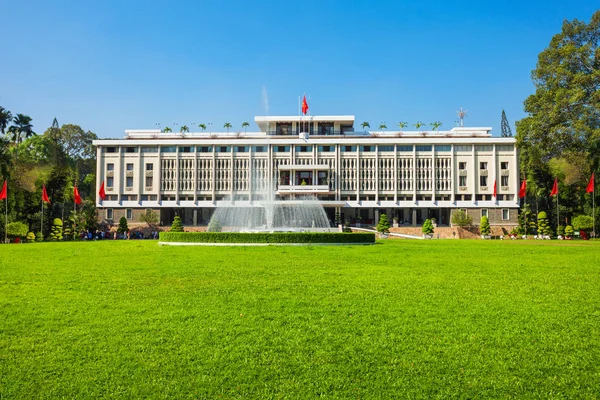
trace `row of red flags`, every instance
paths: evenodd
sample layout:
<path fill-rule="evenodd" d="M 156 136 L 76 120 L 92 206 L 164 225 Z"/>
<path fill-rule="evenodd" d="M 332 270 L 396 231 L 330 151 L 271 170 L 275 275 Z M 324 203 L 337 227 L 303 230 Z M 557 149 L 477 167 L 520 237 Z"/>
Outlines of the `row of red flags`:
<path fill-rule="evenodd" d="M 595 182 L 594 172 L 592 174 L 590 180 L 586 188 L 586 193 L 590 193 L 594 192 Z M 78 189 L 75 185 L 74 190 L 74 200 L 77 205 L 81 205 L 82 200 Z M 522 198 L 526 196 L 526 180 L 523 180 L 520 187 L 519 194 L 519 198 Z M 7 195 L 7 184 L 5 179 L 2 190 L 0 193 L 0 200 L 6 199 Z M 551 196 L 558 195 L 558 179 L 556 177 L 550 195 Z M 45 185 L 42 185 L 42 201 L 45 202 L 50 203 L 49 197 L 48 197 Z M 99 197 L 104 201 L 106 197 L 104 182 L 102 182 L 99 192 Z M 497 198 L 497 185 L 494 181 L 493 196 Z"/>

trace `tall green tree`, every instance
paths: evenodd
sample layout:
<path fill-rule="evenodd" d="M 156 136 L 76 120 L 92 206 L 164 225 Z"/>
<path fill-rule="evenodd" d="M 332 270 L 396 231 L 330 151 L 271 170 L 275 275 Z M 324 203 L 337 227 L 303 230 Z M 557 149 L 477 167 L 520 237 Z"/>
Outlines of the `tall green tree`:
<path fill-rule="evenodd" d="M 0 107 L 0 133 L 5 134 L 8 126 L 11 122 L 13 118 L 12 113 L 8 110 L 1 106 Z"/>
<path fill-rule="evenodd" d="M 251 126 L 250 125 L 249 123 L 245 121 L 246 122 L 243 122 L 241 126 L 242 126 L 243 129 L 244 127 L 244 133 L 248 132 L 247 131 L 247 127 Z"/>
<path fill-rule="evenodd" d="M 28 138 L 36 134 L 33 130 L 33 125 L 31 124 L 32 118 L 26 115 L 22 114 L 17 114 L 13 119 L 13 124 L 8 129 L 11 139 L 15 145 L 15 159 L 18 160 L 18 148 L 23 138 Z"/>
<path fill-rule="evenodd" d="M 229 130 L 232 126 L 232 124 L 228 122 L 226 122 L 223 127 L 227 129 L 227 133 L 229 133 Z"/>
<path fill-rule="evenodd" d="M 367 130 L 365 129 L 370 128 L 370 126 L 369 122 L 364 121 L 361 125 L 364 130 Z"/>

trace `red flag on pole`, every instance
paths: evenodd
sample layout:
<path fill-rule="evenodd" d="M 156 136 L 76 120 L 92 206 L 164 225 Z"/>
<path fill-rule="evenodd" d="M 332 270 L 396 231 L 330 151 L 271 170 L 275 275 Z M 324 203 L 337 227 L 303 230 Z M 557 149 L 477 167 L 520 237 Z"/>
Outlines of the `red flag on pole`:
<path fill-rule="evenodd" d="M 304 95 L 302 103 L 302 112 L 305 116 L 307 114 L 309 107 L 306 98 L 306 96 Z"/>
<path fill-rule="evenodd" d="M 493 196 L 497 198 L 497 181 L 495 180 L 493 188 Z"/>
<path fill-rule="evenodd" d="M 74 190 L 74 202 L 78 205 L 80 205 L 82 201 L 81 197 L 80 196 L 78 188 L 75 185 Z"/>
<path fill-rule="evenodd" d="M 42 190 L 42 201 L 48 203 L 50 203 L 49 197 L 48 197 L 45 185 L 43 185 Z"/>
<path fill-rule="evenodd" d="M 99 193 L 99 197 L 102 199 L 100 200 L 105 200 L 106 196 L 105 189 L 104 181 L 103 181 L 100 188 Z"/>
<path fill-rule="evenodd" d="M 594 173 L 592 173 L 591 178 L 588 184 L 586 189 L 586 193 L 590 193 L 594 192 L 595 183 L 594 180 Z"/>
<path fill-rule="evenodd" d="M 0 200 L 6 199 L 7 197 L 7 183 L 5 179 L 1 192 L 0 190 Z"/>
<path fill-rule="evenodd" d="M 551 196 L 559 195 L 558 194 L 558 182 L 556 177 L 550 195 Z"/>
<path fill-rule="evenodd" d="M 526 180 L 523 180 L 519 191 L 519 198 L 522 198 L 526 196 Z"/>

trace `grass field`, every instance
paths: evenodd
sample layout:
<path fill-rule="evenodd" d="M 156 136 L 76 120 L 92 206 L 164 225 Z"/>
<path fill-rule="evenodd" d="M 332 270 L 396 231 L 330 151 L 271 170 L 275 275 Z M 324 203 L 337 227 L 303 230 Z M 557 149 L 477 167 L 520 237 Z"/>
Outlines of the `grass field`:
<path fill-rule="evenodd" d="M 600 242 L 446 241 L 391 240 L 371 246 L 329 247 L 161 247 L 150 241 L 0 245 L 0 399 L 69 398 L 362 398 L 599 398 L 600 394 Z"/>

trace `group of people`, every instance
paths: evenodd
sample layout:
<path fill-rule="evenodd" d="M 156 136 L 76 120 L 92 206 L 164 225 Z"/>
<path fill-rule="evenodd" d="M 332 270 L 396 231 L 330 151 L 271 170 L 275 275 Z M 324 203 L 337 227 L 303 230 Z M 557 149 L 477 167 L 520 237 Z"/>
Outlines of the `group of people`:
<path fill-rule="evenodd" d="M 150 232 L 149 236 L 145 236 L 142 231 L 133 231 L 129 230 L 121 234 L 116 231 L 103 230 L 89 231 L 82 230 L 79 235 L 81 240 L 102 240 L 133 239 L 158 239 L 159 233 L 158 231 L 154 231 Z"/>

